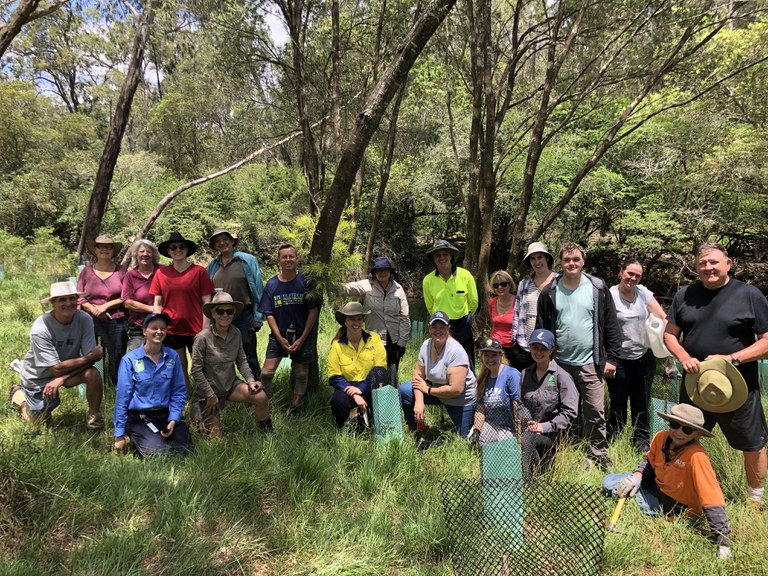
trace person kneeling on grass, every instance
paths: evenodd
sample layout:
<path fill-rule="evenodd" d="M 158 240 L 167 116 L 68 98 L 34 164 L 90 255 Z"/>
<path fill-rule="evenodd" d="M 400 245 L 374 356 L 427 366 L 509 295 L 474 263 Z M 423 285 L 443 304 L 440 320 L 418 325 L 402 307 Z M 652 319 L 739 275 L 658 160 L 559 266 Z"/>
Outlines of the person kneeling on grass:
<path fill-rule="evenodd" d="M 643 512 L 650 515 L 673 515 L 685 512 L 689 515 L 704 513 L 710 528 L 710 537 L 718 546 L 719 559 L 730 557 L 729 525 L 725 513 L 723 494 L 708 456 L 699 442 L 699 438 L 713 436 L 704 427 L 704 416 L 700 409 L 692 405 L 680 404 L 673 407 L 669 414 L 657 413 L 661 417 L 669 422 L 669 431 L 662 430 L 654 436 L 648 453 L 636 470 L 629 475 L 621 474 L 607 475 L 603 481 L 603 489 L 619 498 L 637 496 L 638 504 Z"/>
<path fill-rule="evenodd" d="M 143 322 L 144 345 L 124 355 L 119 367 L 114 413 L 114 450 L 123 452 L 126 448 L 126 435 L 130 437 L 132 444 L 140 456 L 176 453 L 186 455 L 191 447 L 191 437 L 188 427 L 180 419 L 186 400 L 186 387 L 183 368 L 176 350 L 163 346 L 170 318 L 165 313 L 149 313 Z"/>
<path fill-rule="evenodd" d="M 472 426 L 476 402 L 476 378 L 470 367 L 470 361 L 465 350 L 459 342 L 452 338 L 448 315 L 441 311 L 435 311 L 429 319 L 429 337 L 421 346 L 412 380 L 401 384 L 399 389 L 405 420 L 410 430 L 415 430 L 417 421 L 423 425 L 425 417 L 425 405 L 431 404 L 445 406 L 456 430 L 463 437 L 467 437 Z"/>
<path fill-rule="evenodd" d="M 349 302 L 335 313 L 336 321 L 341 325 L 333 340 L 327 361 L 329 384 L 335 389 L 331 401 L 331 410 L 337 427 L 342 428 L 349 418 L 351 411 L 356 408 L 358 412 L 357 425 L 369 426 L 368 416 L 372 398 L 372 390 L 376 385 L 386 383 L 387 353 L 378 333 L 363 331 L 365 316 L 369 314 L 359 302 Z"/>
<path fill-rule="evenodd" d="M 242 334 L 233 324 L 234 319 L 243 309 L 244 303 L 233 300 L 230 294 L 223 292 L 217 292 L 211 302 L 203 305 L 203 313 L 214 322 L 194 337 L 191 372 L 196 384 L 197 394 L 202 415 L 204 430 L 214 436 L 222 436 L 220 415 L 226 401 L 252 404 L 261 430 L 272 431 L 272 425 L 269 413 L 269 400 L 260 382 L 256 381 L 243 346 Z M 245 381 L 239 379 L 235 370 L 236 365 Z"/>

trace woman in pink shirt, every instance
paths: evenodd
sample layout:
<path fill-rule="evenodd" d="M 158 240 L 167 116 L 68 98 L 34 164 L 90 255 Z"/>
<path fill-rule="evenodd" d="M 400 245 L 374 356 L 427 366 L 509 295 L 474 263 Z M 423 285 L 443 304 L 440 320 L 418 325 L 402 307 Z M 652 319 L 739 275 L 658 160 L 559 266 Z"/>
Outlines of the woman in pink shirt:
<path fill-rule="evenodd" d="M 135 241 L 129 250 L 131 262 L 123 281 L 123 288 L 121 296 L 127 311 L 127 350 L 130 351 L 144 344 L 143 321 L 146 316 L 153 311 L 154 295 L 150 293 L 150 286 L 156 271 L 162 266 L 159 262 L 160 255 L 156 246 L 153 242 L 143 238 Z"/>
<path fill-rule="evenodd" d="M 514 316 L 516 283 L 505 270 L 497 270 L 490 277 L 489 282 L 494 293 L 495 297 L 489 299 L 489 308 L 491 323 L 491 338 L 497 339 L 501 344 L 508 362 L 511 358 L 510 354 L 513 348 L 512 327 Z"/>
<path fill-rule="evenodd" d="M 96 259 L 82 270 L 77 280 L 77 291 L 86 293 L 85 297 L 79 299 L 79 304 L 82 309 L 93 317 L 95 334 L 101 345 L 105 350 L 107 358 L 105 380 L 107 375 L 113 386 L 117 383 L 117 372 L 120 361 L 125 351 L 125 328 L 126 316 L 121 297 L 123 280 L 126 272 L 125 268 L 114 261 L 122 248 L 122 244 L 105 235 L 100 235 L 93 241 L 87 243 L 88 250 Z"/>

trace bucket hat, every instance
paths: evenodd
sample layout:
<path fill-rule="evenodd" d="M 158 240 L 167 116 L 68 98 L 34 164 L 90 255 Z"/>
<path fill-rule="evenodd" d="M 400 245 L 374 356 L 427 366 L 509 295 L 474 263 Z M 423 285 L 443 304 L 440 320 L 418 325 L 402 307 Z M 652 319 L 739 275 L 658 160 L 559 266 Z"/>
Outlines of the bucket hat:
<path fill-rule="evenodd" d="M 523 261 L 526 266 L 530 267 L 530 256 L 535 253 L 543 253 L 547 260 L 549 266 L 551 269 L 554 263 L 554 258 L 550 252 L 546 244 L 541 242 L 532 242 L 528 247 L 525 255 Z"/>
<path fill-rule="evenodd" d="M 234 301 L 231 295 L 226 292 L 222 291 L 216 293 L 210 302 L 203 305 L 203 312 L 206 317 L 213 319 L 213 314 L 218 307 L 223 305 L 232 306 L 235 310 L 235 317 L 244 309 L 244 304 L 238 301 Z"/>
<path fill-rule="evenodd" d="M 748 388 L 744 378 L 737 368 L 723 358 L 714 358 L 700 363 L 698 373 L 686 373 L 685 380 L 686 391 L 694 404 L 703 410 L 719 413 L 731 412 L 739 408 L 745 403 L 748 393 Z"/>

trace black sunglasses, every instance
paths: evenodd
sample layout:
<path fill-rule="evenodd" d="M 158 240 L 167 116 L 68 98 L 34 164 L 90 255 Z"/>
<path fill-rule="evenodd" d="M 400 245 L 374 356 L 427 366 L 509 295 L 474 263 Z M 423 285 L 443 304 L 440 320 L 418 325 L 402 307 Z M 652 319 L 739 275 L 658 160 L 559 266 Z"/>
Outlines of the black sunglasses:
<path fill-rule="evenodd" d="M 168 246 L 169 251 L 184 250 L 182 249 L 186 250 L 187 248 L 188 247 L 184 244 L 173 244 Z"/>
<path fill-rule="evenodd" d="M 691 434 L 696 430 L 688 426 L 685 426 L 675 421 L 670 420 L 669 425 L 670 429 L 676 430 L 681 428 L 683 433 L 687 435 Z"/>
<path fill-rule="evenodd" d="M 230 315 L 234 315 L 235 311 L 234 309 L 216 309 L 215 312 L 216 314 L 221 316 Z"/>
<path fill-rule="evenodd" d="M 502 282 L 498 283 L 493 283 L 492 286 L 495 289 L 497 289 L 501 287 L 505 288 L 509 286 L 509 283 L 507 282 Z"/>

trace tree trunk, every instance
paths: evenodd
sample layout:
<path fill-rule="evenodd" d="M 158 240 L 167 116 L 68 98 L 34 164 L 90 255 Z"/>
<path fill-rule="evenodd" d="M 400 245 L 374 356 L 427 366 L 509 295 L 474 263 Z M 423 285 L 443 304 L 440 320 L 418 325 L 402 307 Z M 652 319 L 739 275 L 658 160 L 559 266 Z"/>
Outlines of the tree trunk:
<path fill-rule="evenodd" d="M 129 118 L 134 95 L 142 77 L 144 55 L 147 43 L 147 39 L 154 15 L 154 7 L 150 0 L 138 21 L 130 62 L 111 122 L 104 150 L 100 162 L 84 221 L 77 254 L 85 254 L 87 242 L 96 238 L 100 232 L 102 219 L 107 206 L 112 178 L 121 148 L 122 140 Z"/>
<path fill-rule="evenodd" d="M 55 0 L 49 4 L 39 8 L 40 0 L 21 0 L 11 14 L 6 24 L 0 26 L 0 59 L 1 59 L 15 37 L 20 33 L 23 26 L 35 20 L 50 14 L 61 7 L 67 0 Z"/>
<path fill-rule="evenodd" d="M 310 258 L 325 263 L 330 262 L 334 239 L 344 207 L 349 197 L 349 193 L 369 142 L 379 125 L 382 116 L 392 98 L 405 80 L 410 69 L 431 37 L 455 4 L 457 0 L 438 0 L 424 12 L 413 26 L 400 46 L 393 61 L 376 84 L 364 108 L 361 112 L 344 150 L 335 176 L 330 188 L 327 199 L 320 213 L 310 252 Z"/>

